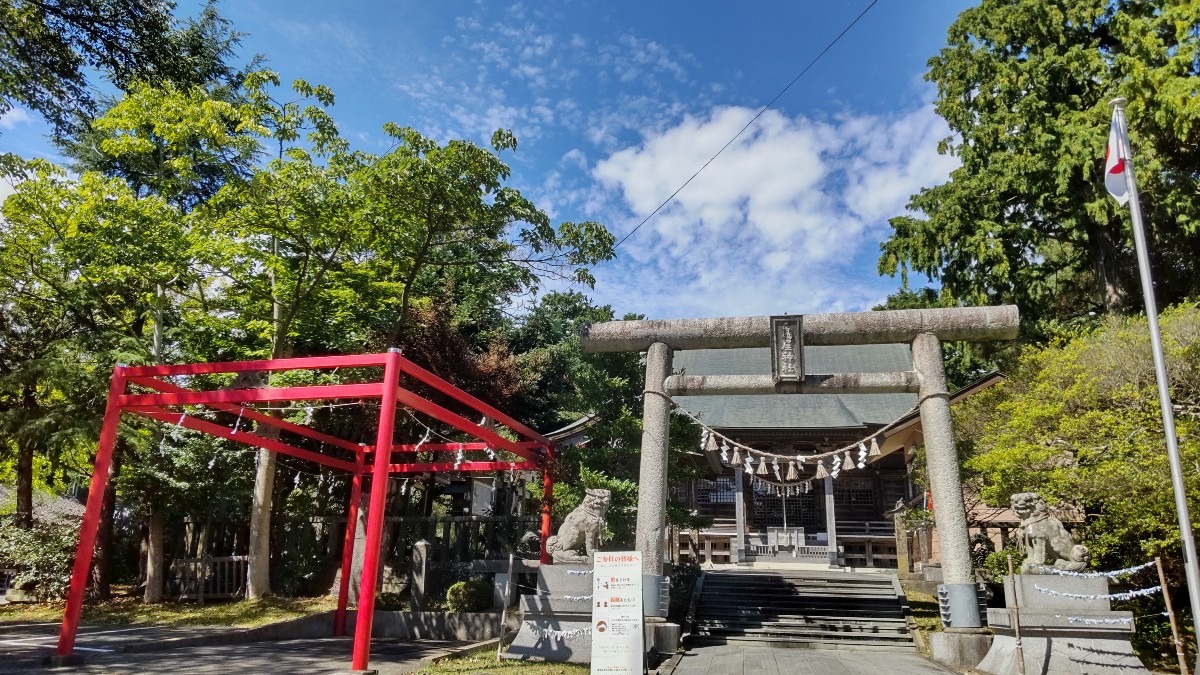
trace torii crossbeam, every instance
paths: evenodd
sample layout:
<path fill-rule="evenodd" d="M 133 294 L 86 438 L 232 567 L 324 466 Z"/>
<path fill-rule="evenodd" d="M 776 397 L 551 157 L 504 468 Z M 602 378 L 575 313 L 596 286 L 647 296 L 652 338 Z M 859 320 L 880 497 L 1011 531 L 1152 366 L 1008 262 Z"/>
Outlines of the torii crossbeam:
<path fill-rule="evenodd" d="M 127 367 L 120 365 L 114 368 L 56 654 L 60 660 L 72 656 L 93 555 L 102 504 L 121 414 L 130 413 L 345 471 L 352 477 L 338 604 L 334 622 L 334 635 L 345 635 L 354 532 L 365 476 L 455 471 L 534 470 L 543 471 L 544 491 L 541 526 L 541 562 L 550 562 L 544 545 L 550 534 L 550 497 L 553 485 L 550 467 L 556 452 L 552 441 L 500 411 L 413 363 L 394 349 L 386 353 L 231 362 Z M 258 411 L 252 405 L 271 402 L 361 400 L 380 399 L 380 411 L 375 445 L 355 443 Z M 238 373 L 264 373 L 301 370 L 326 370 L 340 368 L 381 368 L 380 380 L 347 384 L 195 390 L 161 379 L 166 377 Z M 387 490 L 386 481 L 373 483 L 370 491 L 365 546 L 351 669 L 367 670 Z M 393 434 L 397 406 L 405 406 L 478 439 L 470 443 L 395 444 Z M 496 431 L 400 386 L 402 375 L 438 391 L 475 416 L 483 416 L 510 430 L 519 440 L 510 440 Z M 481 461 L 421 462 L 419 452 L 459 452 L 491 450 L 511 452 L 515 459 Z M 238 414 L 239 422 L 232 428 L 189 414 L 182 406 L 197 406 Z M 289 434 L 331 449 L 333 454 L 301 448 L 286 441 Z M 243 418 L 276 431 L 263 435 L 239 429 Z M 393 452 L 409 456 L 394 464 Z M 150 393 L 132 393 L 131 385 Z"/>

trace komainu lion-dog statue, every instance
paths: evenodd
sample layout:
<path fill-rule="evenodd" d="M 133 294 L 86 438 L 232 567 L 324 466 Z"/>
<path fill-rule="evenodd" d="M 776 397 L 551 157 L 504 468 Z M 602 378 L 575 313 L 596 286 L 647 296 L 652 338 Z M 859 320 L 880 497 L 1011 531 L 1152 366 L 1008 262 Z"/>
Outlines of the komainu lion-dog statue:
<path fill-rule="evenodd" d="M 1047 573 L 1045 567 L 1052 567 L 1060 570 L 1079 571 L 1086 569 L 1089 556 L 1087 548 L 1076 544 L 1059 519 L 1049 514 L 1046 502 L 1038 493 L 1028 492 L 1011 495 L 1011 508 L 1020 519 L 1020 525 L 1017 532 L 1018 542 L 1027 556 L 1021 572 L 1034 574 Z"/>
<path fill-rule="evenodd" d="M 557 563 L 591 563 L 594 555 L 598 549 L 605 524 L 604 520 L 611 497 L 610 491 L 605 489 L 587 489 L 583 502 L 567 515 L 559 529 L 557 536 L 551 536 L 546 543 L 547 551 L 551 552 L 553 561 Z"/>

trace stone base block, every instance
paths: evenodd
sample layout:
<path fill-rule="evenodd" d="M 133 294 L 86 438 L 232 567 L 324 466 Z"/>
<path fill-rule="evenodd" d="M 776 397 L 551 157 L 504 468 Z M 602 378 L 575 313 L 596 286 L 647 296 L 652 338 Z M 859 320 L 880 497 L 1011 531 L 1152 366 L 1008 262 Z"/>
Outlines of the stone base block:
<path fill-rule="evenodd" d="M 543 565 L 538 569 L 537 584 L 539 593 L 547 594 L 555 596 L 564 595 L 591 595 L 593 582 L 592 567 L 583 565 L 575 565 L 555 564 L 553 565 Z"/>
<path fill-rule="evenodd" d="M 562 621 L 546 618 L 527 618 L 523 623 L 517 636 L 502 657 L 508 659 L 533 661 L 566 662 L 582 664 L 590 663 L 591 651 L 591 620 L 575 621 Z M 581 630 L 586 632 L 569 638 L 557 639 L 545 636 L 542 631 L 547 629 L 568 632 L 574 630 Z"/>
<path fill-rule="evenodd" d="M 1110 639 L 1092 639 L 1080 637 L 1036 637 L 1028 638 L 1023 636 L 1022 643 L 1026 673 L 1044 675 L 1148 675 L 1148 671 L 1136 657 L 1128 640 Z M 975 669 L 991 675 L 1018 675 L 1016 638 L 1006 635 L 996 635 L 989 653 Z"/>
<path fill-rule="evenodd" d="M 645 647 L 647 652 L 655 652 L 664 657 L 668 657 L 678 650 L 682 636 L 681 625 L 672 623 L 647 622 L 645 626 Z"/>
<path fill-rule="evenodd" d="M 959 670 L 975 668 L 987 655 L 992 644 L 993 636 L 986 632 L 977 630 L 957 632 L 950 629 L 944 632 L 936 632 L 929 635 L 930 658 L 938 663 Z"/>

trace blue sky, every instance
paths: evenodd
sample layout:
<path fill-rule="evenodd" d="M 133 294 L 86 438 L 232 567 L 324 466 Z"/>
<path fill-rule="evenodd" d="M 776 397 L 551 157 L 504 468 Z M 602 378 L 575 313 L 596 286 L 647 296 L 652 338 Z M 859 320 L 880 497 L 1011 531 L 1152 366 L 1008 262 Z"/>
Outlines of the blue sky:
<path fill-rule="evenodd" d="M 868 4 L 868 0 L 809 2 L 644 2 L 572 0 L 557 2 L 341 2 L 248 0 L 224 3 L 220 10 L 245 33 L 244 54 L 262 53 L 287 83 L 296 78 L 329 85 L 338 97 L 333 112 L 345 136 L 364 150 L 384 151 L 383 123 L 393 120 L 439 139 L 466 138 L 485 144 L 496 127 L 512 128 L 521 144 L 505 157 L 513 169 L 512 182 L 559 221 L 598 220 L 621 238 L 706 161 Z M 899 280 L 876 275 L 878 245 L 888 234 L 887 218 L 901 214 L 911 192 L 944 181 L 955 161 L 936 154 L 936 142 L 949 133 L 930 105 L 935 89 L 922 80 L 926 61 L 942 46 L 949 23 L 971 3 L 948 0 L 882 0 L 834 48 L 673 202 L 620 247 L 618 258 L 597 268 L 593 300 L 656 318 L 866 310 L 899 286 Z M 18 110 L 0 119 L 3 149 L 30 156 L 49 152 L 41 122 Z M 181 1 L 181 13 L 197 6 Z"/>

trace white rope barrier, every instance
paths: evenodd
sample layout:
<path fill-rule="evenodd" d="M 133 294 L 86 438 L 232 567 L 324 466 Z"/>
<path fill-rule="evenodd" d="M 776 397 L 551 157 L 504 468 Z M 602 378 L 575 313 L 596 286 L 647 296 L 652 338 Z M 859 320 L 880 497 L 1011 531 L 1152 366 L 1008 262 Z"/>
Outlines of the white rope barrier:
<path fill-rule="evenodd" d="M 1035 589 L 1040 592 L 1053 596 L 1087 600 L 1129 600 L 1134 598 L 1147 596 L 1158 593 L 1163 589 L 1157 585 L 1152 587 L 1130 591 L 1107 594 L 1083 594 L 1059 592 L 1052 589 L 1044 588 L 1035 584 Z"/>

